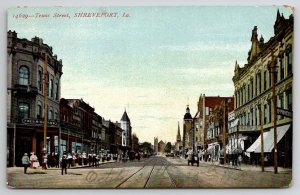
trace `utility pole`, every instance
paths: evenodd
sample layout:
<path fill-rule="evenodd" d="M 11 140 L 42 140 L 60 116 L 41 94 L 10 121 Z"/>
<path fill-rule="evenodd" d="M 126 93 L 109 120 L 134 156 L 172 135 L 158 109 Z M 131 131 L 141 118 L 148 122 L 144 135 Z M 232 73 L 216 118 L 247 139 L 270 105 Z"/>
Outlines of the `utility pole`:
<path fill-rule="evenodd" d="M 261 169 L 263 173 L 264 171 L 264 146 L 263 131 L 262 116 L 262 111 L 261 107 L 257 109 L 259 109 L 260 120 L 260 124 L 261 138 Z"/>
<path fill-rule="evenodd" d="M 47 78 L 48 80 L 47 75 L 47 66 L 48 62 L 47 58 L 47 54 L 45 53 L 44 70 L 44 81 L 43 85 L 44 89 L 44 131 L 43 148 L 44 152 L 46 152 L 46 142 L 47 126 Z"/>
<path fill-rule="evenodd" d="M 227 128 L 226 119 L 227 103 L 227 99 L 224 99 L 223 115 L 223 141 L 224 157 L 224 165 L 225 165 L 227 160 L 226 157 L 226 128 L 227 130 L 226 126 Z"/>
<path fill-rule="evenodd" d="M 272 74 L 272 90 L 273 104 L 273 108 L 274 122 L 273 120 L 274 126 L 273 125 L 274 131 L 274 173 L 277 174 L 278 172 L 278 167 L 277 150 L 277 134 L 276 125 L 277 119 L 276 104 L 276 100 L 275 83 L 275 73 L 276 69 L 274 61 L 274 56 L 273 49 L 271 49 L 271 65 L 270 69 Z"/>

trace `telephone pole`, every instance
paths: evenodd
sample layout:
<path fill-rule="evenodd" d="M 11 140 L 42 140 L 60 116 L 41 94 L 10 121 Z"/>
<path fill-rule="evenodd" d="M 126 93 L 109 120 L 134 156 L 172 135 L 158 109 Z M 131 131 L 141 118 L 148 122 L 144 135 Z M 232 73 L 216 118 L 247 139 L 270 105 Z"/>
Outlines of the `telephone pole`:
<path fill-rule="evenodd" d="M 274 59 L 274 53 L 272 48 L 271 51 L 271 63 L 269 68 L 272 74 L 272 90 L 273 108 L 273 113 L 274 117 L 273 121 L 274 127 L 273 125 L 274 131 L 274 173 L 277 174 L 278 172 L 278 167 L 277 150 L 277 132 L 276 125 L 277 119 L 276 104 L 277 106 L 276 102 L 277 98 L 276 100 L 275 82 L 275 73 L 276 69 Z"/>
<path fill-rule="evenodd" d="M 224 99 L 223 117 L 223 141 L 224 157 L 224 164 L 225 166 L 227 161 L 226 148 L 226 137 L 227 121 L 226 123 L 227 119 L 226 121 L 227 105 L 227 99 Z"/>
<path fill-rule="evenodd" d="M 43 149 L 46 154 L 46 142 L 47 126 L 47 78 L 48 80 L 47 75 L 47 65 L 48 61 L 47 58 L 47 54 L 45 53 L 44 70 L 44 80 L 43 84 L 44 90 L 44 132 Z"/>

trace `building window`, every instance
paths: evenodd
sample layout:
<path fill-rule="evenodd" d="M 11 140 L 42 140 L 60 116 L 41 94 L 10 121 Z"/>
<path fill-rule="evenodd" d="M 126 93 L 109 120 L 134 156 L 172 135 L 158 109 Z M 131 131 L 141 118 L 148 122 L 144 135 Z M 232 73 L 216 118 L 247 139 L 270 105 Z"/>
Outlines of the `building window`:
<path fill-rule="evenodd" d="M 42 104 L 39 102 L 37 106 L 37 117 L 38 119 L 42 118 Z"/>
<path fill-rule="evenodd" d="M 19 115 L 19 119 L 24 119 L 29 118 L 30 115 L 29 110 L 29 105 L 30 104 L 26 103 L 20 102 L 22 103 L 19 103 L 18 109 Z"/>
<path fill-rule="evenodd" d="M 287 105 L 287 109 L 291 111 L 293 110 L 292 107 L 292 88 L 291 88 L 286 91 Z"/>
<path fill-rule="evenodd" d="M 267 124 L 268 108 L 268 106 L 266 103 L 264 106 L 264 124 Z"/>
<path fill-rule="evenodd" d="M 274 83 L 276 84 L 278 81 L 278 71 L 277 64 L 277 60 L 275 60 L 274 64 L 275 62 L 274 67 L 275 67 L 273 71 L 274 71 Z"/>
<path fill-rule="evenodd" d="M 258 96 L 261 92 L 261 73 L 259 73 L 261 72 L 257 73 L 256 78 L 256 82 L 257 80 L 256 85 L 256 91 Z"/>
<path fill-rule="evenodd" d="M 53 97 L 53 79 L 50 79 L 49 87 L 49 91 L 50 97 Z"/>
<path fill-rule="evenodd" d="M 253 109 L 251 109 L 250 114 L 250 124 L 252 127 L 253 123 Z"/>
<path fill-rule="evenodd" d="M 209 115 L 209 107 L 205 107 L 205 110 L 206 116 Z"/>
<path fill-rule="evenodd" d="M 261 109 L 261 105 L 258 105 L 258 107 L 256 115 L 256 124 L 259 125 L 260 125 L 260 115 Z"/>
<path fill-rule="evenodd" d="M 248 94 L 248 100 L 249 102 L 251 98 L 250 95 L 250 83 L 249 83 L 247 88 Z"/>
<path fill-rule="evenodd" d="M 287 54 L 287 60 L 288 66 L 287 67 L 288 71 L 288 75 L 291 75 L 292 73 L 292 50 L 290 49 L 288 49 L 286 56 Z"/>
<path fill-rule="evenodd" d="M 246 99 L 247 95 L 246 97 L 246 86 L 245 84 L 243 88 L 244 98 L 244 104 L 245 104 L 247 100 Z"/>
<path fill-rule="evenodd" d="M 43 72 L 41 67 L 39 65 L 38 76 L 38 90 L 42 92 L 43 88 Z"/>
<path fill-rule="evenodd" d="M 59 87 L 57 82 L 55 85 L 55 100 L 58 100 L 59 98 Z"/>
<path fill-rule="evenodd" d="M 283 93 L 282 93 L 278 95 L 277 107 L 282 108 L 284 108 L 284 97 Z M 281 116 L 280 114 L 278 118 L 277 117 L 278 120 L 283 118 L 282 114 Z"/>
<path fill-rule="evenodd" d="M 269 76 L 268 74 L 269 78 L 269 88 L 273 87 L 272 86 L 272 81 L 271 78 L 272 80 L 272 75 L 270 74 L 272 74 L 270 70 L 269 72 Z"/>
<path fill-rule="evenodd" d="M 272 119 L 272 101 L 270 98 L 268 101 L 268 123 L 271 123 Z"/>
<path fill-rule="evenodd" d="M 253 107 L 252 116 L 252 122 L 253 120 L 252 125 L 256 125 L 255 115 L 256 111 L 255 107 L 254 109 Z"/>
<path fill-rule="evenodd" d="M 47 91 L 46 89 L 47 93 L 47 96 L 49 96 L 49 90 L 50 92 L 49 87 L 49 73 L 47 73 Z"/>
<path fill-rule="evenodd" d="M 252 78 L 250 82 L 251 88 L 251 100 L 253 97 L 253 80 Z"/>
<path fill-rule="evenodd" d="M 267 88 L 267 71 L 264 71 L 264 92 Z"/>
<path fill-rule="evenodd" d="M 19 70 L 19 82 L 17 82 L 21 85 L 28 85 L 29 83 L 29 71 L 27 67 L 25 66 L 21 66 Z"/>
<path fill-rule="evenodd" d="M 280 61 L 280 80 L 284 79 L 284 57 L 283 56 L 279 59 Z"/>

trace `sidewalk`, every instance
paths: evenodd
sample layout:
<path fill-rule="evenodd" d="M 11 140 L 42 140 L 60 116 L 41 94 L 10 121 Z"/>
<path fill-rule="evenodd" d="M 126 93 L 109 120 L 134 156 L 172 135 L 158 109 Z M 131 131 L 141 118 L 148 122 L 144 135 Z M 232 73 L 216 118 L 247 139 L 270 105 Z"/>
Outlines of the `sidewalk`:
<path fill-rule="evenodd" d="M 54 167 L 48 168 L 45 170 L 44 168 L 43 170 L 41 166 L 35 169 L 28 167 L 29 170 L 40 170 L 44 171 L 49 170 L 60 170 L 61 168 L 62 167 L 58 168 Z M 73 166 L 72 168 L 72 166 L 69 168 L 67 169 L 77 169 L 89 167 L 94 167 L 91 165 L 76 165 L 78 166 Z M 98 166 L 104 164 L 114 163 L 117 161 L 113 160 L 109 160 L 111 161 L 99 162 Z M 23 167 L 7 167 L 7 169 L 10 169 L 21 168 L 23 171 Z M 97 167 L 96 165 L 95 168 Z"/>
<path fill-rule="evenodd" d="M 261 166 L 257 165 L 255 165 L 243 164 L 243 163 L 239 166 L 234 166 L 227 164 L 225 165 L 221 164 L 217 161 L 214 162 L 210 162 L 200 161 L 200 164 L 214 165 L 215 166 L 231 169 L 241 170 L 242 171 L 256 171 L 261 172 Z M 292 172 L 292 168 L 288 168 L 278 167 L 278 173 L 288 173 Z M 264 167 L 264 171 L 267 172 L 274 172 L 274 167 L 272 166 L 267 166 L 269 167 Z"/>
<path fill-rule="evenodd" d="M 199 161 L 199 164 L 210 165 L 216 166 L 229 169 L 233 169 L 243 171 L 256 171 L 261 172 L 261 166 L 257 165 L 241 164 L 241 166 L 233 166 L 228 164 L 224 165 L 219 163 L 219 161 L 211 162 Z M 292 168 L 288 168 L 278 167 L 278 173 L 290 173 L 292 172 Z M 269 167 L 264 167 L 264 171 L 267 172 L 274 172 L 274 167 L 272 166 L 267 166 Z M 187 163 L 187 159 L 182 158 L 176 158 L 179 159 L 184 163 Z"/>

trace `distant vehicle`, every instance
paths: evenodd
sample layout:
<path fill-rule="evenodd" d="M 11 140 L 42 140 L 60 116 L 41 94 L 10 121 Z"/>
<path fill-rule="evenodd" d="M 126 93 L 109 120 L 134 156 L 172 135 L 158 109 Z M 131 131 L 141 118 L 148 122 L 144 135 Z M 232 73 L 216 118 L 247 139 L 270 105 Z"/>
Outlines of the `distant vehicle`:
<path fill-rule="evenodd" d="M 193 167 L 195 163 L 196 165 L 197 163 L 198 168 L 199 166 L 199 159 L 197 155 L 193 154 L 189 154 L 188 157 L 188 166 L 191 164 Z"/>

